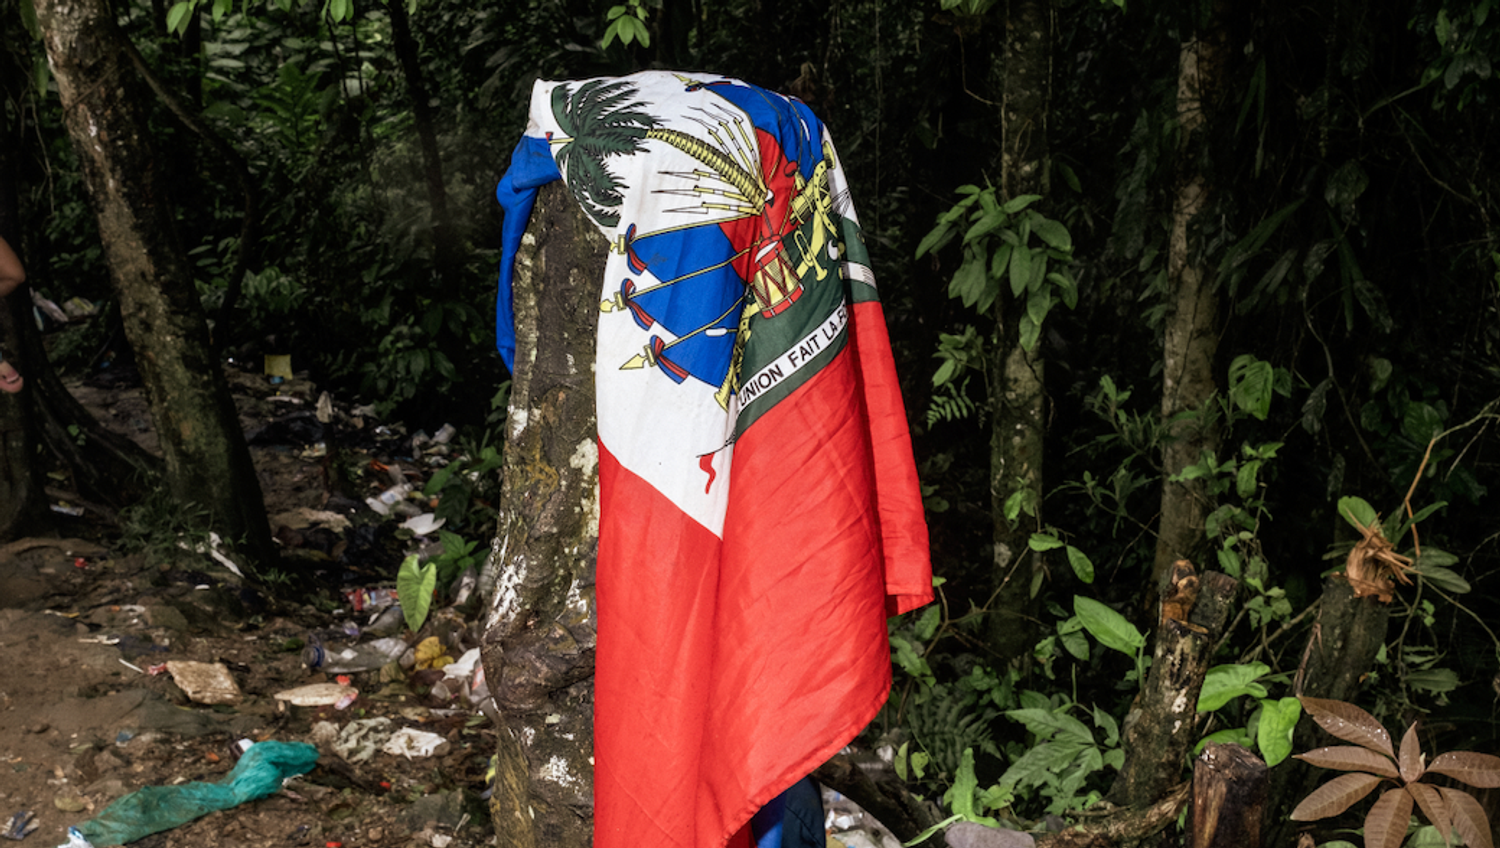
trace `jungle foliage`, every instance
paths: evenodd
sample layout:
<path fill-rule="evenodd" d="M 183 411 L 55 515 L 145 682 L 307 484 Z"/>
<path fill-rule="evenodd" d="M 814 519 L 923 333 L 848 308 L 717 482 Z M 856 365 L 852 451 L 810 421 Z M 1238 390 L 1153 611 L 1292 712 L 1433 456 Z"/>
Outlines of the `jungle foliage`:
<path fill-rule="evenodd" d="M 921 470 L 942 602 L 891 625 L 897 687 L 870 736 L 912 786 L 962 818 L 1023 826 L 1076 813 L 1106 794 L 1123 757 L 1121 729 L 1151 659 L 1154 539 L 1163 477 L 1203 482 L 1206 518 L 1198 565 L 1240 581 L 1199 705 L 1202 737 L 1242 742 L 1286 770 L 1305 681 L 1300 673 L 1328 574 L 1365 560 L 1377 535 L 1408 567 L 1373 572 L 1370 604 L 1388 597 L 1391 625 L 1356 697 L 1379 721 L 1404 727 L 1425 714 L 1434 750 L 1496 750 L 1493 688 L 1500 675 L 1497 495 L 1500 405 L 1500 95 L 1500 12 L 1490 0 L 1233 4 L 1055 0 L 1048 133 L 1049 194 L 1003 196 L 996 108 L 1008 3 L 967 0 L 558 0 L 390 5 L 356 0 L 176 3 L 118 0 L 117 13 L 147 65 L 241 160 L 242 170 L 158 101 L 152 116 L 216 343 L 231 359 L 288 352 L 319 381 L 430 429 L 452 420 L 477 441 L 497 425 L 490 400 L 506 375 L 491 342 L 499 216 L 491 192 L 523 127 L 531 80 L 669 67 L 724 73 L 804 98 L 837 139 L 880 280 Z M 104 303 L 92 325 L 57 339 L 55 364 L 82 372 L 121 350 L 101 248 L 26 0 L 0 0 L 6 143 L 18 151 L 22 236 L 34 287 L 57 302 L 76 296 Z M 1006 504 L 1008 521 L 1030 521 L 1031 547 L 1049 566 L 1031 580 L 1041 639 L 1027 656 L 997 656 L 985 638 L 993 556 L 989 428 L 998 403 L 996 301 L 1024 310 L 1023 345 L 1047 362 L 1043 501 Z M 1189 169 L 1213 188 L 1190 227 L 1191 261 L 1206 270 L 1217 297 L 1216 395 L 1186 416 L 1215 425 L 1222 445 L 1184 468 L 1163 467 L 1162 358 L 1174 196 Z M 1181 45 L 1213 25 L 1230 48 L 1202 145 L 1181 147 L 1177 92 Z M 446 273 L 420 136 L 434 136 L 459 267 Z M 433 125 L 417 127 L 392 12 L 408 12 Z"/>

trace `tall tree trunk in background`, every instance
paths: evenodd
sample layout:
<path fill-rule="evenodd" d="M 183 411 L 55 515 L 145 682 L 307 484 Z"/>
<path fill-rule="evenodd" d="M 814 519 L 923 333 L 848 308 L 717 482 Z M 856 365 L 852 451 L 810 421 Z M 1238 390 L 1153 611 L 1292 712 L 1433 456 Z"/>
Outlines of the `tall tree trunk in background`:
<path fill-rule="evenodd" d="M 543 187 L 515 266 L 514 305 L 517 351 L 510 400 L 503 487 L 497 533 L 481 584 L 491 602 L 482 647 L 485 674 L 502 716 L 496 782 L 490 805 L 499 845 L 505 848 L 578 848 L 592 844 L 592 741 L 593 673 L 596 621 L 593 614 L 594 576 L 598 536 L 598 458 L 593 369 L 599 285 L 607 254 L 605 241 L 559 181 Z"/>
<path fill-rule="evenodd" d="M 1043 571 L 1041 555 L 1027 547 L 1030 534 L 1039 524 L 1042 492 L 1045 409 L 1044 364 L 1037 350 L 1027 352 L 1020 344 L 1019 320 L 1025 304 L 1004 292 L 995 305 L 999 333 L 993 362 L 990 483 L 994 526 L 994 565 L 997 594 L 989 621 L 989 644 L 1003 662 L 1027 655 L 1036 641 L 1033 582 Z M 1048 147 L 1047 132 L 1052 60 L 1052 0 L 1009 0 L 1006 10 L 1006 33 L 1001 63 L 1001 178 L 1004 197 L 1048 193 Z M 1012 522 L 1006 515 L 1006 504 L 1018 491 L 1035 510 L 1036 518 L 1021 512 Z"/>
<path fill-rule="evenodd" d="M 38 0 L 36 8 L 51 66 L 99 224 L 100 234 L 118 297 L 126 334 L 136 355 L 165 462 L 167 486 L 178 503 L 196 505 L 208 512 L 210 526 L 261 565 L 275 560 L 261 491 L 220 365 L 211 353 L 206 325 L 189 264 L 179 240 L 143 108 L 115 16 L 103 0 Z"/>
<path fill-rule="evenodd" d="M 1177 101 L 1179 127 L 1178 178 L 1168 259 L 1170 309 L 1166 318 L 1163 359 L 1162 415 L 1165 426 L 1160 526 L 1153 568 L 1152 598 L 1178 558 L 1201 563 L 1200 553 L 1206 549 L 1204 522 L 1210 506 L 1206 480 L 1176 481 L 1170 479 L 1198 461 L 1205 450 L 1219 452 L 1220 438 L 1215 416 L 1205 407 L 1215 392 L 1214 361 L 1219 340 L 1216 282 L 1201 245 L 1192 244 L 1194 220 L 1207 204 L 1211 188 L 1204 166 L 1209 124 L 1215 119 L 1214 106 L 1222 98 L 1227 47 L 1223 3 L 1214 3 L 1213 18 L 1196 39 L 1183 43 L 1180 54 Z M 1178 416 L 1194 411 L 1204 414 L 1173 420 Z"/>
<path fill-rule="evenodd" d="M 401 66 L 411 104 L 414 123 L 423 159 L 424 175 L 432 217 L 435 265 L 441 282 L 447 289 L 457 285 L 458 250 L 457 237 L 448 209 L 442 163 L 430 102 L 430 95 L 421 66 L 419 46 L 412 33 L 404 0 L 390 0 L 386 5 L 392 25 L 393 47 Z"/>

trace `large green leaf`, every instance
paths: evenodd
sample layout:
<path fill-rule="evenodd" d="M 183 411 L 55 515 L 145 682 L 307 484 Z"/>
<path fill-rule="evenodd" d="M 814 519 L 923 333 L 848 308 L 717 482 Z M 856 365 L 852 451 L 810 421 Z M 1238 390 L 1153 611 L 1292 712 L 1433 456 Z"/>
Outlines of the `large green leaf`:
<path fill-rule="evenodd" d="M 429 612 L 437 576 L 436 564 L 431 562 L 419 567 L 417 554 L 408 556 L 400 565 L 397 576 L 397 589 L 402 608 L 404 618 L 409 629 L 415 631 L 420 629 Z"/>
<path fill-rule="evenodd" d="M 1378 521 L 1378 514 L 1368 502 L 1356 496 L 1346 496 L 1340 498 L 1337 505 L 1340 516 L 1350 523 L 1357 529 L 1363 530 Z"/>
<path fill-rule="evenodd" d="M 1229 369 L 1229 393 L 1236 405 L 1259 420 L 1267 419 L 1274 388 L 1274 370 L 1270 363 L 1259 359 L 1251 354 L 1242 354 L 1233 360 Z"/>
<path fill-rule="evenodd" d="M 1246 664 L 1230 664 L 1215 666 L 1208 671 L 1201 688 L 1197 706 L 1198 712 L 1210 712 L 1221 708 L 1231 700 L 1242 695 L 1250 695 L 1263 699 L 1267 693 L 1264 687 L 1255 681 L 1271 671 L 1265 663 L 1253 662 Z"/>
<path fill-rule="evenodd" d="M 1292 735 L 1301 714 L 1301 703 L 1294 697 L 1262 701 L 1262 711 L 1257 727 L 1257 745 L 1267 766 L 1274 766 L 1290 755 L 1293 743 Z"/>
<path fill-rule="evenodd" d="M 1133 657 L 1144 644 L 1144 635 L 1122 615 L 1101 602 L 1082 596 L 1074 596 L 1074 610 L 1086 630 L 1103 645 Z"/>

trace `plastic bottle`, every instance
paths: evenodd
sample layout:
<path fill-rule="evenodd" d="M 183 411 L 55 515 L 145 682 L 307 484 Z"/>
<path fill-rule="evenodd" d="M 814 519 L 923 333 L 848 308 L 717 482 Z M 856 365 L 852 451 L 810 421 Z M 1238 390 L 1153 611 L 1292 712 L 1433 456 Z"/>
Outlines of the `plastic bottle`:
<path fill-rule="evenodd" d="M 366 643 L 348 646 L 343 648 L 313 644 L 306 647 L 302 653 L 303 663 L 310 669 L 331 673 L 352 673 L 378 669 L 399 658 L 408 649 L 405 641 L 398 637 L 386 637 Z"/>

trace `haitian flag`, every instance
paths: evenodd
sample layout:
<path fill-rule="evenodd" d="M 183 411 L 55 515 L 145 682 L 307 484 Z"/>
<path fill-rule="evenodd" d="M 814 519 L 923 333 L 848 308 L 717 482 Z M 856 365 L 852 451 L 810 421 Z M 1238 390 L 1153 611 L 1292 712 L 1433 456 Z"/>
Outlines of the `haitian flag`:
<path fill-rule="evenodd" d="M 873 274 L 835 149 L 821 122 L 801 102 L 734 80 L 710 75 L 646 72 L 627 77 L 535 83 L 528 128 L 496 193 L 507 210 L 497 321 L 500 348 L 511 365 L 510 269 L 537 187 L 558 177 L 609 240 L 611 253 L 601 285 L 596 371 L 600 466 L 595 733 L 595 845 L 704 848 L 747 843 L 752 815 L 851 741 L 883 705 L 891 683 L 886 619 L 932 600 L 926 529 L 907 427 Z"/>

